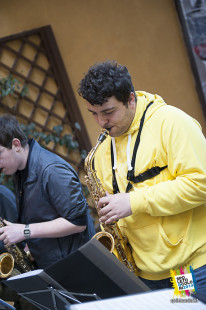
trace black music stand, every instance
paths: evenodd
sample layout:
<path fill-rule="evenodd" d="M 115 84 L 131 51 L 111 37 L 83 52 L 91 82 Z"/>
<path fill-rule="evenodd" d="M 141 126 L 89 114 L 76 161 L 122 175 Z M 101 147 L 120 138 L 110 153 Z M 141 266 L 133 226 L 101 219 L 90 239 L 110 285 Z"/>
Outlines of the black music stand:
<path fill-rule="evenodd" d="M 15 276 L 3 282 L 17 292 L 21 296 L 34 305 L 38 308 L 44 310 L 65 310 L 65 306 L 80 302 L 76 296 L 75 298 L 75 293 L 73 294 L 64 289 L 61 285 L 52 278 L 42 269 L 38 269 L 16 276 Z M 97 300 L 98 298 L 94 293 L 92 296 L 85 294 L 78 294 L 89 300 Z"/>
<path fill-rule="evenodd" d="M 36 270 L 10 278 L 3 283 L 15 290 L 19 294 L 42 310 L 53 309 L 64 310 L 66 305 L 96 300 L 100 299 L 109 298 L 149 291 L 149 288 L 136 276 L 131 272 L 112 254 L 96 239 L 92 239 L 76 251 L 70 255 L 44 270 Z"/>

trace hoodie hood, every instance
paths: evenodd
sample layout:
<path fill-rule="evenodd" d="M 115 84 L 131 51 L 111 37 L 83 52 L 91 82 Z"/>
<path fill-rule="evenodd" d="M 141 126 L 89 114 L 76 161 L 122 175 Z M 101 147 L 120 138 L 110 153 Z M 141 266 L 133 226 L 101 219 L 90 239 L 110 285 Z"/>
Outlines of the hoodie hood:
<path fill-rule="evenodd" d="M 126 135 L 131 134 L 139 130 L 140 121 L 143 114 L 146 108 L 150 102 L 154 102 L 147 112 L 147 115 L 145 119 L 145 122 L 152 116 L 155 111 L 164 105 L 166 105 L 166 104 L 162 97 L 156 94 L 153 95 L 153 94 L 143 91 L 135 91 L 137 99 L 136 110 L 135 115 L 132 123 L 127 132 L 125 133 Z"/>

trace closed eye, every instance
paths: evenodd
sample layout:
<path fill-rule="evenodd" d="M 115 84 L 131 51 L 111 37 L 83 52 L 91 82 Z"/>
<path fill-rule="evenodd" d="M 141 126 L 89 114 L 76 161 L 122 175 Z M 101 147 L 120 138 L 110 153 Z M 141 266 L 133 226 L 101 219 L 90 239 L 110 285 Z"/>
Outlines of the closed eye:
<path fill-rule="evenodd" d="M 105 111 L 104 114 L 106 115 L 110 115 L 116 110 L 111 110 L 113 111 Z"/>

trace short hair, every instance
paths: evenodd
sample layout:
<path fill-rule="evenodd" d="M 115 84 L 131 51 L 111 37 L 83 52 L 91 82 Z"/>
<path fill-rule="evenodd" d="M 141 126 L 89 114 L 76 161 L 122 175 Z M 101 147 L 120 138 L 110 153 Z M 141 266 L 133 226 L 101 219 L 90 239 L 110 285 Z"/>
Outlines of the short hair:
<path fill-rule="evenodd" d="M 126 66 L 117 63 L 115 60 L 111 61 L 107 60 L 107 61 L 101 63 L 97 63 L 90 67 L 87 73 L 84 77 L 80 82 L 78 90 L 79 95 L 83 97 L 86 100 L 92 105 L 101 105 L 106 102 L 107 102 L 110 97 L 115 96 L 118 101 L 123 102 L 124 105 L 127 105 L 131 91 L 135 94 L 134 89 L 132 82 L 131 77 Z"/>
<path fill-rule="evenodd" d="M 16 138 L 20 140 L 22 148 L 23 147 L 28 144 L 28 140 L 26 136 L 20 126 L 16 118 L 12 115 L 6 114 L 7 115 L 0 116 L 0 145 L 1 145 L 7 148 L 12 148 L 12 142 L 14 138 Z"/>

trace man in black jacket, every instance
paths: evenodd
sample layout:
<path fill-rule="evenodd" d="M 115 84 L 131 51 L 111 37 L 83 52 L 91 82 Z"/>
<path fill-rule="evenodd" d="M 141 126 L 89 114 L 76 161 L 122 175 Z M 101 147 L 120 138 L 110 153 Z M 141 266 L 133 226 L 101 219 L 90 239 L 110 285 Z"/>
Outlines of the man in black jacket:
<path fill-rule="evenodd" d="M 50 152 L 43 148 L 34 140 L 28 141 L 20 127 L 15 117 L 10 115 L 0 116 L 0 168 L 2 172 L 8 175 L 14 175 L 15 193 L 17 201 L 18 217 L 18 223 L 13 224 L 5 220 L 7 226 L 0 228 L 0 238 L 5 244 L 10 245 L 25 240 L 38 268 L 45 268 L 65 257 L 77 249 L 91 238 L 95 233 L 94 227 L 89 212 L 87 203 L 82 191 L 82 188 L 77 174 L 70 164 L 55 154 Z"/>

